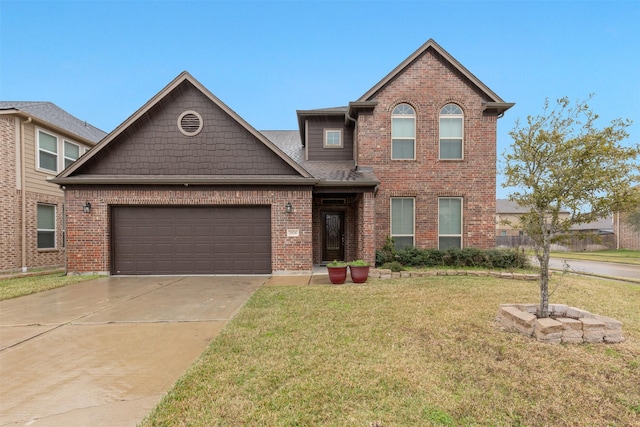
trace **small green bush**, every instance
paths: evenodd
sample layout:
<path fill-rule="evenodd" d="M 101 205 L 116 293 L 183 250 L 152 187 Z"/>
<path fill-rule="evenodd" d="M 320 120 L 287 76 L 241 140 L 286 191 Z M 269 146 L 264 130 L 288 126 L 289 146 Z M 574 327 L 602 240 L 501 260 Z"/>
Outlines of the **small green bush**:
<path fill-rule="evenodd" d="M 397 272 L 404 271 L 405 269 L 401 263 L 397 261 L 392 261 L 394 262 L 388 262 L 382 265 L 381 268 L 384 269 L 388 269 L 392 271 L 393 272 Z"/>

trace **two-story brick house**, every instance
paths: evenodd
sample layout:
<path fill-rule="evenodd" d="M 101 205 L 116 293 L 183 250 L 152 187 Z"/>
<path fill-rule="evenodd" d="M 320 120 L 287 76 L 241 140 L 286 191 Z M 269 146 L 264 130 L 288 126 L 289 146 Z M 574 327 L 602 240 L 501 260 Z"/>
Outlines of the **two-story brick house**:
<path fill-rule="evenodd" d="M 98 146 L 53 181 L 66 187 L 68 271 L 119 274 L 169 274 L 268 273 L 280 271 L 307 271 L 324 260 L 361 258 L 373 262 L 376 250 L 391 235 L 398 246 L 493 248 L 495 234 L 496 120 L 514 104 L 506 103 L 431 39 L 362 96 L 343 107 L 298 111 L 298 131 L 257 131 L 185 71 L 109 135 Z"/>
<path fill-rule="evenodd" d="M 63 192 L 58 186 L 46 180 L 52 178 L 96 144 L 106 133 L 73 116 L 50 102 L 14 102 L 0 101 L 0 155 L 3 165 L 0 169 L 0 271 L 26 271 L 30 269 L 46 267 L 59 267 L 64 265 L 64 202 Z"/>

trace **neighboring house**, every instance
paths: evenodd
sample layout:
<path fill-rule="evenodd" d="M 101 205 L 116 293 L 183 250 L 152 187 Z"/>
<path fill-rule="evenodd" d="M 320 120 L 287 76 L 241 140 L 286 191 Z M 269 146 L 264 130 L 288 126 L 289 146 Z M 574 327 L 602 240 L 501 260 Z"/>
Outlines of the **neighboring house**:
<path fill-rule="evenodd" d="M 523 237 L 527 235 L 523 230 L 520 223 L 520 216 L 530 211 L 526 208 L 522 207 L 515 202 L 505 199 L 496 199 L 496 236 L 503 237 Z M 564 219 L 569 218 L 570 212 L 562 209 L 559 213 L 559 218 Z"/>
<path fill-rule="evenodd" d="M 615 213 L 613 219 L 613 225 L 617 238 L 616 247 L 617 249 L 640 250 L 640 229 L 636 228 L 628 219 L 629 213 Z"/>
<path fill-rule="evenodd" d="M 362 96 L 343 107 L 298 111 L 298 131 L 257 131 L 185 71 L 100 142 L 98 146 L 52 181 L 65 187 L 67 226 L 67 269 L 68 273 L 105 272 L 112 274 L 168 274 L 269 273 L 281 271 L 310 271 L 313 265 L 336 259 L 375 261 L 375 250 L 383 246 L 388 235 L 394 238 L 397 246 L 492 248 L 495 242 L 496 120 L 514 104 L 506 103 L 431 39 Z"/>
<path fill-rule="evenodd" d="M 64 265 L 64 215 L 63 192 L 58 185 L 47 182 L 47 178 L 54 177 L 98 142 L 106 133 L 69 114 L 50 102 L 16 102 L 0 101 L 0 155 L 3 161 L 0 180 L 0 271 L 26 271 L 30 269 Z"/>

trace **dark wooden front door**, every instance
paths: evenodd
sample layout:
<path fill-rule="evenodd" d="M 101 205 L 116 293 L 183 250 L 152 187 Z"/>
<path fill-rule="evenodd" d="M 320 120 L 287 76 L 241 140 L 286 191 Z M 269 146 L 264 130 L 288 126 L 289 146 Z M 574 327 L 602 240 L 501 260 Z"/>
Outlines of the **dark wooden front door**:
<path fill-rule="evenodd" d="M 344 212 L 324 212 L 323 215 L 323 261 L 344 260 Z"/>

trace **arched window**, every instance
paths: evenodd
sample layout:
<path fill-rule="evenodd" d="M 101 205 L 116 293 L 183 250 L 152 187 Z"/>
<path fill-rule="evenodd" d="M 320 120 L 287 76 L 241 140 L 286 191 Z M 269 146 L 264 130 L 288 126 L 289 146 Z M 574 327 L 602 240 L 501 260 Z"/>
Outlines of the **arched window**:
<path fill-rule="evenodd" d="M 440 110 L 439 130 L 440 150 L 439 159 L 463 159 L 463 140 L 464 118 L 463 112 L 459 106 L 455 104 L 447 104 Z"/>
<path fill-rule="evenodd" d="M 416 125 L 415 110 L 408 104 L 404 103 L 398 105 L 393 109 L 391 119 L 392 151 L 392 159 L 407 159 L 411 160 L 415 159 L 415 133 Z"/>

